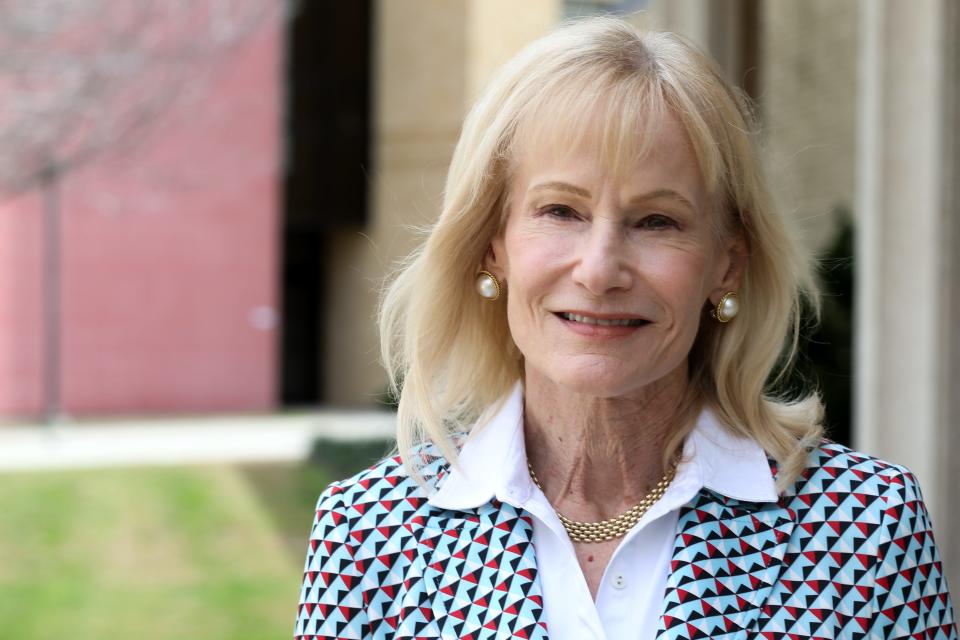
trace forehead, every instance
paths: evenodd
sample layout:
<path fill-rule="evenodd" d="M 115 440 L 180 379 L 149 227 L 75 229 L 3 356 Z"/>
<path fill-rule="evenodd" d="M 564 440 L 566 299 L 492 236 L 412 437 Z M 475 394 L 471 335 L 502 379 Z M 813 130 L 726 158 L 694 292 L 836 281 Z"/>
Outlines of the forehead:
<path fill-rule="evenodd" d="M 710 135 L 701 118 L 689 107 L 678 109 L 676 105 L 685 104 L 681 89 L 663 82 L 652 74 L 622 74 L 607 70 L 597 73 L 571 73 L 546 84 L 524 98 L 523 106 L 518 110 L 504 149 L 508 171 L 526 157 L 592 156 L 603 162 L 617 176 L 633 168 L 639 160 L 652 152 L 663 151 L 665 138 L 674 145 L 682 139 L 684 147 L 690 150 L 704 177 L 708 191 L 714 191 L 719 177 L 711 166 L 709 150 L 716 147 L 715 141 L 703 138 Z M 678 112 L 685 113 L 686 117 L 678 117 Z"/>
<path fill-rule="evenodd" d="M 597 82 L 584 86 L 550 87 L 533 98 L 520 113 L 507 152 L 509 158 L 515 161 L 526 155 L 537 152 L 556 154 L 596 155 L 615 167 L 624 167 L 647 152 L 651 144 L 651 132 L 658 130 L 667 110 L 658 93 L 649 89 L 643 90 L 630 86 Z"/>
<path fill-rule="evenodd" d="M 517 138 L 511 155 L 510 190 L 528 190 L 545 181 L 563 181 L 590 189 L 599 182 L 612 180 L 637 190 L 648 191 L 667 189 L 677 191 L 699 206 L 707 195 L 697 158 L 684 127 L 670 111 L 664 111 L 642 121 L 637 121 L 630 127 L 612 127 L 607 119 L 596 115 L 579 128 L 537 126 L 532 133 Z"/>

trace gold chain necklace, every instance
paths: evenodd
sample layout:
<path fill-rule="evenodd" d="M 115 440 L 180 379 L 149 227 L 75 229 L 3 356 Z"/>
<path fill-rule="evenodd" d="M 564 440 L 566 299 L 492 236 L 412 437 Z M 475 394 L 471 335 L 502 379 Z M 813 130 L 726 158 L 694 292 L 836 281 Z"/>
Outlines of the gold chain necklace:
<path fill-rule="evenodd" d="M 572 520 L 555 510 L 556 514 L 573 542 L 584 543 L 599 543 L 622 537 L 639 521 L 649 508 L 661 498 L 674 478 L 676 467 L 676 461 L 651 491 L 637 504 L 625 512 L 618 516 L 597 522 L 583 522 Z M 545 492 L 536 475 L 532 466 L 528 460 L 528 467 L 531 479 L 540 490 Z"/>

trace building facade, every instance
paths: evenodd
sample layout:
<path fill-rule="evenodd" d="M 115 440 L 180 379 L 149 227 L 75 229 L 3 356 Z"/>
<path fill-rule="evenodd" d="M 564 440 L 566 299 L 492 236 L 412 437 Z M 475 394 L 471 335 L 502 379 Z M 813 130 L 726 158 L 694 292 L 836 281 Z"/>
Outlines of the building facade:
<path fill-rule="evenodd" d="M 278 303 L 278 234 L 280 229 L 282 22 L 272 17 L 236 47 L 194 72 L 205 82 L 158 114 L 137 140 L 121 140 L 90 161 L 66 168 L 55 186 L 32 189 L 0 201 L 0 416 L 10 419 L 148 413 L 264 410 L 276 407 Z M 51 231 L 43 210 L 55 188 L 59 237 L 57 272 L 60 290 L 51 306 L 45 263 Z M 102 117 L 111 118 L 110 105 L 104 103 Z M 53 336 L 45 331 L 52 312 Z"/>

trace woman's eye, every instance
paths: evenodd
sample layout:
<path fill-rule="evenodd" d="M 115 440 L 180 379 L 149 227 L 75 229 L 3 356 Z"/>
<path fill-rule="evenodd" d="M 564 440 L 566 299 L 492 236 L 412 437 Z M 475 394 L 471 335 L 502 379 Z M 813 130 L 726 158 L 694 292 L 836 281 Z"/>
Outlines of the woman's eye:
<path fill-rule="evenodd" d="M 541 214 L 560 219 L 573 219 L 578 217 L 578 214 L 574 210 L 567 206 L 563 205 L 550 205 L 543 207 L 540 211 Z"/>
<path fill-rule="evenodd" d="M 672 228 L 679 228 L 678 223 L 670 217 L 659 214 L 653 214 L 643 218 L 635 225 L 639 228 L 654 230 L 660 230 Z"/>

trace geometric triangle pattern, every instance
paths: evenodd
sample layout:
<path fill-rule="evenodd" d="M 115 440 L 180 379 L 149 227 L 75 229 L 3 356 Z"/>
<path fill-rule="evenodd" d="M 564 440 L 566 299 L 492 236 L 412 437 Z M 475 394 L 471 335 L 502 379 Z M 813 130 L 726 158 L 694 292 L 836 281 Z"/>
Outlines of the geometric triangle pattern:
<path fill-rule="evenodd" d="M 350 479 L 333 484 L 320 496 L 311 533 L 294 635 L 296 639 L 425 638 L 547 638 L 542 612 L 543 601 L 532 544 L 532 521 L 529 515 L 496 500 L 472 510 L 452 511 L 430 506 L 422 488 L 406 474 L 398 456 L 385 460 Z M 445 471 L 440 457 L 426 456 L 429 461 L 421 471 L 428 482 L 435 482 Z"/>
<path fill-rule="evenodd" d="M 682 510 L 657 638 L 900 638 L 957 639 L 957 628 L 929 517 L 924 506 L 916 478 L 908 470 L 827 441 L 811 453 L 808 466 L 796 484 L 775 503 L 754 504 L 733 500 L 705 490 Z M 776 475 L 776 462 L 769 461 Z"/>
<path fill-rule="evenodd" d="M 827 441 L 811 452 L 807 469 L 777 503 L 742 502 L 705 489 L 681 509 L 657 639 L 910 638 L 958 640 L 954 615 L 928 515 L 915 477 L 907 470 Z M 397 456 L 325 489 L 319 500 L 310 537 L 294 636 L 298 639 L 491 638 L 547 638 L 542 591 L 532 542 L 531 515 L 495 499 L 477 509 L 447 510 L 428 504 L 424 489 L 408 476 Z M 446 472 L 445 461 L 426 446 L 422 473 L 428 484 L 437 483 Z"/>

